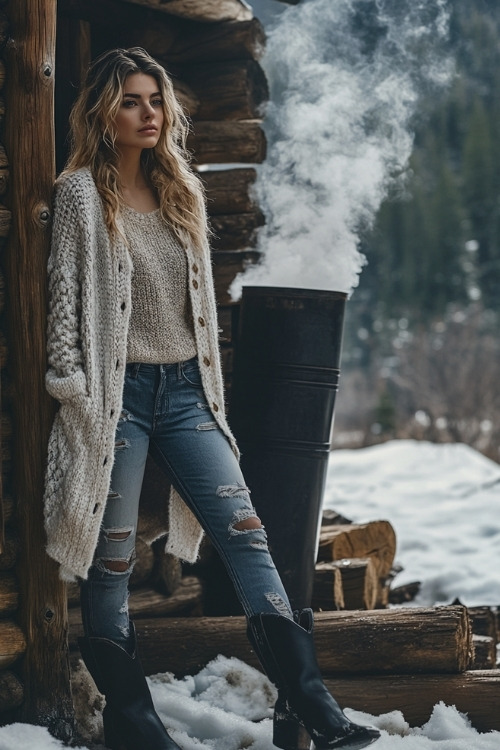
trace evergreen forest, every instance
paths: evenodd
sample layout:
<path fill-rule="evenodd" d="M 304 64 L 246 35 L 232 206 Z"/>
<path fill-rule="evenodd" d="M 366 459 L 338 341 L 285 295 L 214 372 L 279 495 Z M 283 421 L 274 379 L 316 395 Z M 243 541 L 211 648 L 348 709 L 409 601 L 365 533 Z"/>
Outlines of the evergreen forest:
<path fill-rule="evenodd" d="M 456 71 L 447 89 L 422 99 L 415 122 L 415 141 L 404 194 L 389 199 L 382 205 L 374 228 L 363 240 L 363 251 L 368 259 L 359 287 L 349 304 L 344 353 L 344 374 L 338 417 L 341 430 L 362 435 L 361 443 L 392 437 L 420 437 L 436 440 L 464 440 L 499 461 L 500 425 L 500 402 L 497 383 L 500 377 L 500 351 L 498 329 L 500 306 L 500 5 L 497 0 L 451 0 L 450 43 Z"/>

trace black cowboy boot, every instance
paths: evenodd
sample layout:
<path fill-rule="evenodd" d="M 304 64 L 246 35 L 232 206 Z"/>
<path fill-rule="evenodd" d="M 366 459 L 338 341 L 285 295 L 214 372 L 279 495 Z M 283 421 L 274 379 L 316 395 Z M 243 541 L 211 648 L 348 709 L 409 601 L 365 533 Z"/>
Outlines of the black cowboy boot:
<path fill-rule="evenodd" d="M 376 741 L 381 736 L 377 729 L 361 726 L 350 722 L 324 685 L 316 658 L 312 634 L 313 628 L 312 610 L 307 609 L 294 613 L 293 620 L 277 614 L 260 614 L 252 616 L 248 623 L 248 637 L 267 674 L 279 690 L 274 713 L 274 745 L 285 750 L 295 750 L 310 747 L 310 739 L 317 750 L 338 750 L 345 748 L 356 750 L 366 747 Z"/>
<path fill-rule="evenodd" d="M 98 689 L 106 697 L 106 705 L 103 714 L 105 744 L 111 750 L 181 750 L 169 736 L 154 708 L 151 696 L 141 664 L 137 655 L 135 628 L 131 623 L 131 633 L 132 655 L 112 641 L 104 638 L 86 637 L 78 639 L 80 650 L 84 661 Z"/>

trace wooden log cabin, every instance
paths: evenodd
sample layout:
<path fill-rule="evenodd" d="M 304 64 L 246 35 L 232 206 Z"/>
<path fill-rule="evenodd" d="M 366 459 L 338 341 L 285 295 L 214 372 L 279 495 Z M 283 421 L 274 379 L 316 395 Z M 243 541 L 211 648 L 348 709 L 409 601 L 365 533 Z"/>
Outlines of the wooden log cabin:
<path fill-rule="evenodd" d="M 206 189 L 214 237 L 213 257 L 226 368 L 230 371 L 230 307 L 227 287 L 238 271 L 258 257 L 253 247 L 256 230 L 265 220 L 252 194 L 256 165 L 265 159 L 266 143 L 261 121 L 268 93 L 266 79 L 258 60 L 264 50 L 264 31 L 249 5 L 242 0 L 0 0 L 0 301 L 1 309 L 0 358 L 2 393 L 1 429 L 0 666 L 0 725 L 16 719 L 47 725 L 57 737 L 70 742 L 74 729 L 67 642 L 68 625 L 66 587 L 58 580 L 57 569 L 44 552 L 42 497 L 46 444 L 55 406 L 43 388 L 45 371 L 46 265 L 49 247 L 52 185 L 64 162 L 68 113 L 89 60 L 104 50 L 113 47 L 143 46 L 165 65 L 175 83 L 175 88 L 193 124 L 189 147 Z"/>

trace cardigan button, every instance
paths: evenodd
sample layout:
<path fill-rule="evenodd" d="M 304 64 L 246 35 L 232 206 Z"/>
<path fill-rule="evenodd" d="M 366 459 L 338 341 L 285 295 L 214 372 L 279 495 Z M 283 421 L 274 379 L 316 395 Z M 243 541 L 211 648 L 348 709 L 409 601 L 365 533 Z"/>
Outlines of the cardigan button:
<path fill-rule="evenodd" d="M 219 408 L 217 404 L 214 402 L 212 405 L 213 410 L 216 412 L 218 412 Z"/>
<path fill-rule="evenodd" d="M 210 366 L 210 359 L 204 355 L 203 362 L 206 366 Z"/>
<path fill-rule="evenodd" d="M 192 269 L 194 273 L 198 273 L 198 267 L 196 263 L 195 262 L 192 266 Z"/>
<path fill-rule="evenodd" d="M 96 514 L 100 506 L 100 503 L 96 503 L 94 506 L 92 513 L 94 515 Z"/>
<path fill-rule="evenodd" d="M 205 326 L 205 322 L 204 318 L 200 316 L 198 319 L 199 324 L 203 327 Z"/>
<path fill-rule="evenodd" d="M 198 289 L 198 283 L 196 279 L 193 279 L 192 282 L 193 287 L 196 289 Z"/>
<path fill-rule="evenodd" d="M 121 305 L 121 309 L 123 312 L 126 308 L 126 303 L 124 302 L 123 301 Z"/>

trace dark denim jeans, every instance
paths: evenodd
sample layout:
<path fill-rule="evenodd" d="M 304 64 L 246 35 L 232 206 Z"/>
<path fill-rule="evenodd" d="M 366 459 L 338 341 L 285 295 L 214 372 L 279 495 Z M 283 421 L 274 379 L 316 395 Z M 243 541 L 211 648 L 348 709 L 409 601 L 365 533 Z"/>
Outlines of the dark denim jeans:
<path fill-rule="evenodd" d="M 290 604 L 267 547 L 266 534 L 264 528 L 241 529 L 241 522 L 256 515 L 238 463 L 225 436 L 214 420 L 204 396 L 197 358 L 170 365 L 128 364 L 126 370 L 122 413 L 117 430 L 113 471 L 101 532 L 89 578 L 81 586 L 82 617 L 86 634 L 110 639 L 123 645 L 129 636 L 128 599 L 128 582 L 133 565 L 139 500 L 148 451 L 163 469 L 206 531 L 225 564 L 247 616 L 270 611 L 290 617 Z"/>

